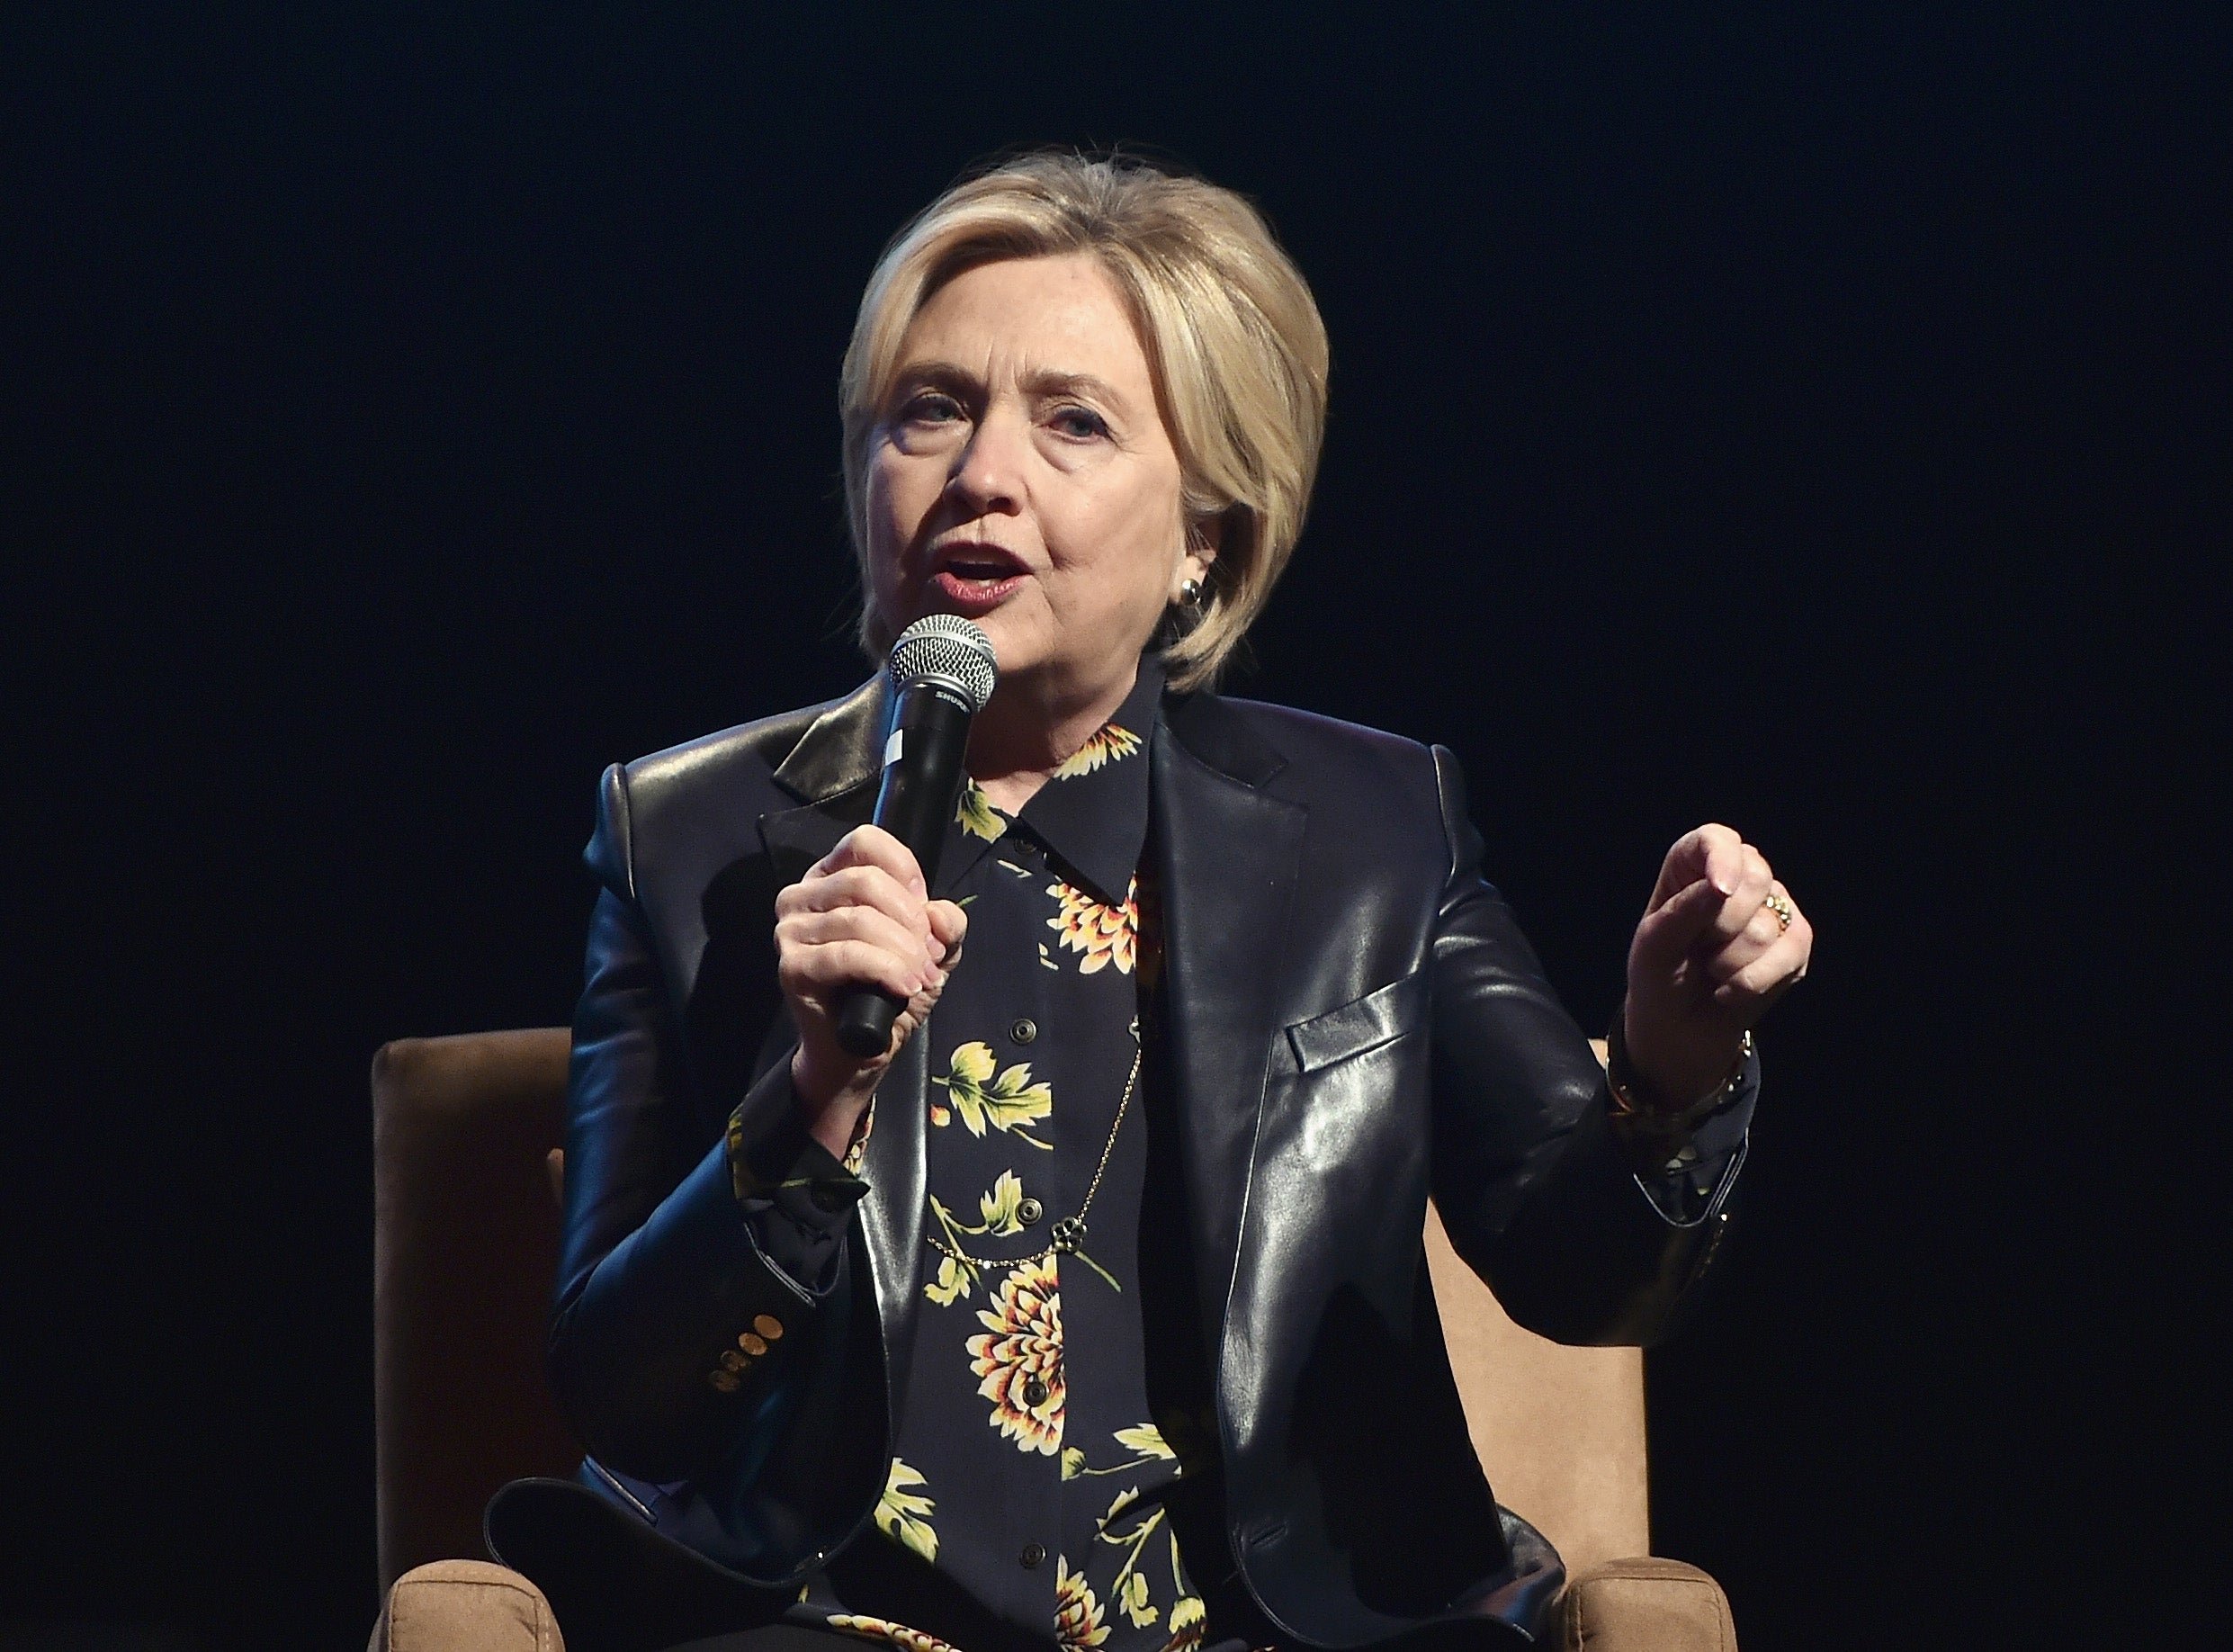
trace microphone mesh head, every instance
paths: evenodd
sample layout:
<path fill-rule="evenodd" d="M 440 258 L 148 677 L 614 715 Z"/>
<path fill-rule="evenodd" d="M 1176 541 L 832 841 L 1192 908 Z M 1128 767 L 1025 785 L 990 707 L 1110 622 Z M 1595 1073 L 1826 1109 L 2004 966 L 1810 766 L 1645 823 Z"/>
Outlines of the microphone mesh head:
<path fill-rule="evenodd" d="M 980 627 L 961 616 L 932 614 L 914 623 L 898 638 L 890 655 L 889 672 L 895 688 L 928 678 L 954 686 L 969 700 L 973 714 L 982 709 L 994 690 L 998 666 L 991 641 Z"/>

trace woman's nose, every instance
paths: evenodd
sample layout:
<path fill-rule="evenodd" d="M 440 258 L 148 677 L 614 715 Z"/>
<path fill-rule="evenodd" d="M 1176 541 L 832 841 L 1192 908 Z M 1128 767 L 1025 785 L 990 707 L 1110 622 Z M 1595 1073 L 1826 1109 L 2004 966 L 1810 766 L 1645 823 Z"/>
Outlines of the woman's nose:
<path fill-rule="evenodd" d="M 1027 420 L 996 409 L 989 410 L 972 433 L 950 478 L 948 487 L 981 514 L 1011 514 L 1019 508 L 1024 493 L 1024 472 L 1030 448 Z"/>

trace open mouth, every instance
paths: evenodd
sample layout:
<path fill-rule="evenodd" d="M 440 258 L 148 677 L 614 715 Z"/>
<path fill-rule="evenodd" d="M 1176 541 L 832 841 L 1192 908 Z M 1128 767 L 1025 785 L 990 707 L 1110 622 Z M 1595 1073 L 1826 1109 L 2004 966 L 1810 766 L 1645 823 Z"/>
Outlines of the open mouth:
<path fill-rule="evenodd" d="M 989 611 L 1019 587 L 1027 571 L 1018 559 L 995 548 L 964 544 L 940 553 L 930 583 L 964 615 Z"/>

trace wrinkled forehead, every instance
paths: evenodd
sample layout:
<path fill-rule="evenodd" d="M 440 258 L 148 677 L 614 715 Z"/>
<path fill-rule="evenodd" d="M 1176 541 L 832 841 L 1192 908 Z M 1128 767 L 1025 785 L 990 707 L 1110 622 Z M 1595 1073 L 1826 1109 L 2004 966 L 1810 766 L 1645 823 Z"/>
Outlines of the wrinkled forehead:
<path fill-rule="evenodd" d="M 978 263 L 963 269 L 930 291 L 902 334 L 892 366 L 893 381 L 960 373 L 990 391 L 1059 388 L 1067 382 L 1100 387 L 1146 408 L 1156 405 L 1157 390 L 1147 351 L 1125 295 L 1099 259 L 1083 254 Z"/>

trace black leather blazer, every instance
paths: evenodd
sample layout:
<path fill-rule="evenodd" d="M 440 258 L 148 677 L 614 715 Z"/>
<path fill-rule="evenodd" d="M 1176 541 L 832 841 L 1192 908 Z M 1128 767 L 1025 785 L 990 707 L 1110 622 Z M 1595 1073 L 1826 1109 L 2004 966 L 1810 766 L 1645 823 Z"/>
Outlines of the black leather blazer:
<path fill-rule="evenodd" d="M 1512 1558 L 1465 1427 L 1422 1261 L 1421 1224 L 1431 1194 L 1455 1245 L 1520 1323 L 1565 1342 L 1652 1342 L 1725 1231 L 1735 1160 L 1695 1223 L 1668 1220 L 1632 1175 L 1609 1127 L 1604 1077 L 1583 1034 L 1559 1006 L 1503 900 L 1482 879 L 1457 767 L 1448 751 L 1290 710 L 1201 694 L 1167 697 L 1153 749 L 1152 836 L 1164 893 L 1169 1046 L 1205 1345 L 1214 1359 L 1227 1556 L 1188 1555 L 1198 1576 L 1225 1566 L 1285 1639 L 1341 1647 L 1383 1639 L 1427 1621 L 1514 1616 Z M 781 1130 L 794 1108 L 770 935 L 772 899 L 872 809 L 884 702 L 880 680 L 841 701 L 734 729 L 606 772 L 589 860 L 601 883 L 574 1046 L 564 1251 L 550 1355 L 560 1401 L 596 1459 L 670 1490 L 657 1527 L 780 1609 L 804 1574 L 862 1533 L 881 1488 L 919 1297 L 926 1155 L 923 1040 L 901 1054 L 881 1088 L 861 1202 L 837 1289 L 811 1300 L 764 1260 L 734 1204 L 722 1136 L 741 1100 L 747 1136 Z M 707 1378 L 759 1315 L 783 1329 L 731 1393 Z"/>

